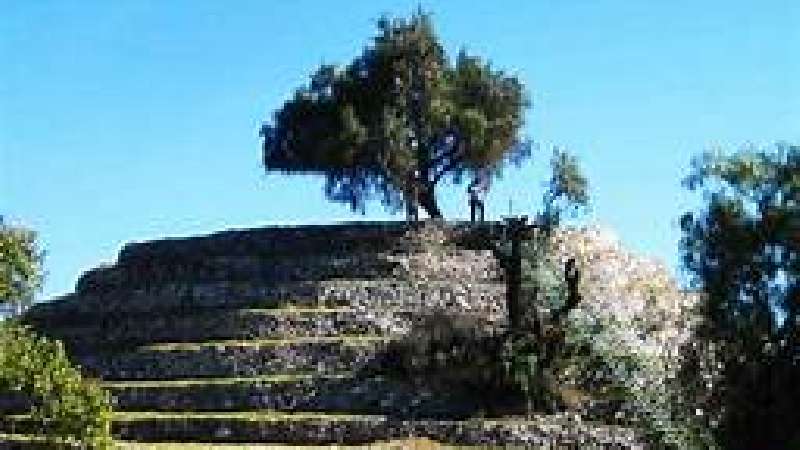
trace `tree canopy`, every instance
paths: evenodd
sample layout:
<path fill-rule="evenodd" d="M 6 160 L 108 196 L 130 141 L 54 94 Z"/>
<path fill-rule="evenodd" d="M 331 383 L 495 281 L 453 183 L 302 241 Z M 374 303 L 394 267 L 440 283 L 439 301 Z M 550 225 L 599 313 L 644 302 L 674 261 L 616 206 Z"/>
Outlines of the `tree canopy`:
<path fill-rule="evenodd" d="M 707 153 L 695 159 L 693 172 L 684 180 L 689 189 L 705 189 L 708 199 L 707 209 L 698 213 L 687 213 L 682 219 L 684 260 L 709 295 L 709 313 L 716 322 L 718 330 L 731 332 L 731 338 L 739 336 L 739 327 L 756 332 L 761 340 L 780 334 L 789 339 L 796 333 L 798 312 L 800 312 L 800 146 L 778 145 L 775 151 L 747 149 L 729 157 Z"/>
<path fill-rule="evenodd" d="M 81 448 L 111 448 L 111 413 L 108 394 L 95 382 L 84 379 L 78 369 L 72 365 L 62 344 L 58 341 L 49 339 L 36 333 L 28 327 L 20 324 L 16 318 L 0 320 L 0 397 L 22 395 L 30 404 L 29 414 L 31 421 L 27 430 L 48 439 L 49 444 L 66 447 L 71 443 L 81 444 Z M 40 249 L 35 232 L 23 227 L 8 225 L 0 215 L 0 303 L 29 304 L 41 284 L 43 253 Z"/>
<path fill-rule="evenodd" d="M 83 378 L 78 368 L 73 366 L 61 342 L 44 337 L 13 321 L 5 321 L 0 324 L 0 392 L 0 396 L 21 395 L 30 402 L 30 422 L 24 431 L 46 438 L 51 447 L 66 448 L 71 444 L 79 444 L 81 448 L 103 449 L 112 447 L 110 397 L 97 382 Z"/>
<path fill-rule="evenodd" d="M 35 232 L 21 227 L 11 226 L 5 222 L 2 215 L 0 215 L 0 303 L 14 303 L 29 304 L 32 300 L 35 292 L 41 284 L 41 263 L 43 255 L 38 246 Z"/>
<path fill-rule="evenodd" d="M 522 83 L 518 79 L 492 67 L 488 62 L 462 51 L 451 62 L 435 33 L 429 15 L 418 11 L 409 19 L 379 19 L 377 35 L 361 54 L 344 68 L 323 64 L 314 72 L 308 85 L 298 89 L 262 129 L 264 166 L 266 171 L 321 174 L 326 176 L 325 194 L 330 200 L 349 204 L 353 210 L 364 212 L 367 200 L 378 196 L 386 206 L 397 210 L 408 201 L 421 205 L 431 217 L 441 217 L 435 194 L 435 186 L 448 175 L 457 184 L 466 176 L 496 175 L 506 161 L 518 163 L 530 154 L 530 145 L 517 135 L 523 124 L 523 114 L 528 104 Z"/>
<path fill-rule="evenodd" d="M 655 448 L 712 448 L 705 420 L 712 414 L 695 401 L 697 391 L 685 390 L 682 378 L 687 362 L 683 357 L 685 350 L 694 346 L 694 331 L 699 322 L 696 310 L 698 296 L 682 292 L 667 267 L 657 260 L 642 257 L 625 249 L 618 238 L 608 230 L 592 226 L 580 228 L 556 226 L 523 248 L 523 277 L 527 300 L 524 334 L 511 347 L 510 368 L 527 388 L 526 393 L 545 405 L 550 402 L 560 405 L 553 410 L 566 409 L 599 420 L 640 427 Z M 565 271 L 565 266 L 574 266 L 580 275 L 577 285 L 577 299 Z M 694 374 L 705 383 L 709 364 L 704 360 Z"/>
<path fill-rule="evenodd" d="M 575 155 L 565 150 L 554 148 L 550 163 L 552 173 L 543 197 L 543 207 L 539 215 L 539 222 L 547 232 L 559 225 L 563 216 L 567 214 L 580 212 L 589 206 L 589 183 L 581 168 Z"/>
<path fill-rule="evenodd" d="M 709 325 L 705 331 L 709 340 L 722 348 L 725 379 L 718 395 L 726 412 L 721 429 L 726 448 L 796 448 L 800 441 L 794 408 L 800 400 L 796 384 L 800 371 L 800 352 L 798 345 L 798 313 L 800 309 L 800 145 L 779 144 L 773 149 L 746 148 L 730 156 L 706 153 L 694 161 L 694 169 L 684 182 L 692 190 L 702 189 L 708 197 L 704 210 L 686 214 L 682 219 L 684 261 L 706 295 L 704 306 Z"/>

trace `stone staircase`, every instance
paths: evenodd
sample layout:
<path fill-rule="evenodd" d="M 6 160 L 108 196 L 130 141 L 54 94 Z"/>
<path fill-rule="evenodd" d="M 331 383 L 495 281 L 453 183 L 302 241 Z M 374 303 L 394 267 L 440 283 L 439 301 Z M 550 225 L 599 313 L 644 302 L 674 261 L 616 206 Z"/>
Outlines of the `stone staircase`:
<path fill-rule="evenodd" d="M 369 443 L 413 436 L 458 444 L 497 444 L 562 445 L 575 448 L 639 448 L 633 430 L 568 420 L 567 416 L 511 417 L 488 419 L 475 417 L 481 393 L 465 392 L 456 385 L 449 389 L 431 388 L 367 370 L 390 344 L 411 336 L 417 323 L 434 312 L 477 320 L 489 329 L 502 331 L 505 326 L 505 289 L 502 271 L 490 250 L 477 248 L 470 236 L 477 231 L 462 224 L 429 224 L 412 231 L 401 223 L 354 223 L 348 224 L 227 231 L 207 236 L 129 244 L 123 248 L 115 265 L 91 270 L 79 280 L 74 294 L 33 308 L 26 317 L 38 330 L 64 341 L 71 354 L 87 375 L 98 377 L 111 392 L 115 407 L 114 432 L 118 439 L 141 442 L 272 442 L 302 444 Z M 0 420 L 0 427 L 25 427 L 24 417 L 6 413 Z M 12 413 L 16 403 L 7 400 L 0 408 Z M 482 232 L 493 234 L 493 223 Z"/>

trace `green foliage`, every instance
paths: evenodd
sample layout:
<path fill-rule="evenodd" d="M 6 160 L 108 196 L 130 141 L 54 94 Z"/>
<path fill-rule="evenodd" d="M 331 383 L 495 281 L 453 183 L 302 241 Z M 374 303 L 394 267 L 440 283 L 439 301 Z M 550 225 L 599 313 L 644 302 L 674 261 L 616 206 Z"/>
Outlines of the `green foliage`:
<path fill-rule="evenodd" d="M 551 368 L 551 362 L 544 343 L 529 333 L 506 340 L 505 344 L 499 356 L 499 361 L 502 366 L 502 382 L 519 390 L 525 403 L 526 412 L 529 414 L 537 410 L 552 413 L 559 409 L 560 398 L 555 385 Z"/>
<path fill-rule="evenodd" d="M 543 200 L 543 210 L 538 219 L 546 231 L 558 226 L 565 213 L 577 213 L 589 206 L 589 188 L 588 181 L 581 169 L 576 157 L 567 151 L 555 148 L 550 162 L 552 173 Z"/>
<path fill-rule="evenodd" d="M 107 448 L 110 444 L 110 409 L 108 395 L 95 384 L 82 379 L 79 371 L 71 365 L 61 343 L 35 334 L 28 328 L 11 319 L 0 322 L 0 394 L 20 394 L 32 401 L 31 420 L 37 433 L 61 442 L 73 442 L 94 448 Z M 41 282 L 41 264 L 43 255 L 38 246 L 35 233 L 26 229 L 5 224 L 0 215 L 0 301 L 29 303 Z"/>
<path fill-rule="evenodd" d="M 628 331 L 630 326 L 624 322 L 606 318 L 588 321 L 572 320 L 566 328 L 566 344 L 568 348 L 583 350 L 568 352 L 571 356 L 567 366 L 584 381 L 582 388 L 593 391 L 598 399 L 612 406 L 614 417 L 608 418 L 626 425 L 634 425 L 643 430 L 651 442 L 657 442 L 660 448 L 679 449 L 716 448 L 716 444 L 698 413 L 690 393 L 674 375 L 673 369 L 663 356 L 641 351 L 614 338 Z"/>
<path fill-rule="evenodd" d="M 682 247 L 685 264 L 705 293 L 704 313 L 707 321 L 703 336 L 722 350 L 724 381 L 718 386 L 716 399 L 725 413 L 720 429 L 720 437 L 729 448 L 785 448 L 798 438 L 794 409 L 800 398 L 796 384 L 800 371 L 798 360 L 798 312 L 800 308 L 800 166 L 800 145 L 779 144 L 773 149 L 746 148 L 729 156 L 707 152 L 693 161 L 693 170 L 684 182 L 690 190 L 703 190 L 708 202 L 704 210 L 684 215 L 681 222 L 683 233 Z"/>
<path fill-rule="evenodd" d="M 4 222 L 2 214 L 0 216 L 0 304 L 8 302 L 15 303 L 30 304 L 34 294 L 41 284 L 41 266 L 43 255 L 36 240 L 36 235 L 33 231 L 20 227 L 12 226 Z"/>
<path fill-rule="evenodd" d="M 788 338 L 796 335 L 797 319 L 800 303 L 800 224 L 800 146 L 779 145 L 774 152 L 746 149 L 730 157 L 706 153 L 694 161 L 694 170 L 684 181 L 692 191 L 704 188 L 709 200 L 707 209 L 698 214 L 688 213 L 682 219 L 684 234 L 683 253 L 686 264 L 709 295 L 709 315 L 722 339 L 739 342 L 739 333 L 758 334 L 751 339 L 766 340 L 782 335 Z M 775 310 L 785 314 L 786 318 L 783 322 L 776 321 Z M 753 343 L 760 348 L 763 342 Z"/>
<path fill-rule="evenodd" d="M 509 369 L 535 409 L 548 411 L 566 409 L 596 419 L 637 426 L 662 448 L 712 448 L 714 444 L 689 392 L 677 377 L 683 363 L 679 352 L 685 347 L 692 314 L 682 305 L 685 300 L 660 267 L 624 252 L 611 239 L 596 232 L 558 227 L 537 235 L 523 247 L 523 284 L 528 295 L 525 334 L 515 338 L 504 355 Z M 574 285 L 567 281 L 563 263 L 572 260 L 580 272 L 580 297 L 575 298 Z"/>
<path fill-rule="evenodd" d="M 490 354 L 496 351 L 495 344 L 484 324 L 475 318 L 466 315 L 456 316 L 442 312 L 435 312 L 422 318 L 414 327 L 407 339 L 392 342 L 388 347 L 386 360 L 391 363 L 391 371 L 407 376 L 429 376 L 437 372 L 458 367 L 478 366 L 492 360 Z M 485 347 L 487 351 L 481 351 Z"/>
<path fill-rule="evenodd" d="M 389 343 L 382 354 L 374 360 L 371 369 L 387 376 L 440 392 L 455 399 L 461 398 L 476 407 L 472 415 L 492 415 L 517 414 L 523 411 L 518 383 L 511 379 L 513 375 L 498 356 L 503 353 L 504 337 L 495 334 L 486 322 L 469 315 L 455 315 L 451 313 L 435 312 L 419 320 L 406 338 Z M 480 391 L 479 397 L 473 394 Z"/>
<path fill-rule="evenodd" d="M 537 234 L 532 240 L 527 241 L 522 244 L 522 286 L 529 309 L 534 307 L 548 311 L 557 309 L 565 304 L 568 293 L 562 262 L 553 252 L 551 247 L 552 243 L 551 238 L 547 232 Z"/>
<path fill-rule="evenodd" d="M 521 274 L 520 285 L 523 315 L 523 330 L 517 330 L 509 339 L 499 358 L 509 380 L 523 391 L 528 402 L 528 409 L 545 409 L 551 411 L 558 408 L 559 398 L 553 377 L 554 366 L 565 351 L 562 319 L 580 302 L 577 290 L 577 277 L 573 278 L 573 284 L 568 283 L 567 276 L 577 275 L 566 260 L 553 250 L 553 239 L 565 212 L 578 212 L 589 204 L 588 183 L 573 155 L 555 148 L 550 162 L 552 174 L 543 197 L 543 208 L 537 219 L 535 232 L 520 243 L 521 249 Z M 503 242 L 495 247 L 496 254 L 506 265 L 507 270 L 513 270 L 510 242 Z"/>
<path fill-rule="evenodd" d="M 33 400 L 33 406 L 30 412 L 32 421 L 38 428 L 35 432 L 52 438 L 63 439 L 93 448 L 107 448 L 111 445 L 110 430 L 111 412 L 108 395 L 97 384 L 81 378 L 80 372 L 71 365 L 61 343 L 35 334 L 26 327 L 7 321 L 0 324 L 0 393 L 20 393 Z"/>
<path fill-rule="evenodd" d="M 398 210 L 407 201 L 418 202 L 433 217 L 441 216 L 433 191 L 437 183 L 448 175 L 457 183 L 465 176 L 485 172 L 498 173 L 504 158 L 517 163 L 529 154 L 529 146 L 517 138 L 527 103 L 522 85 L 518 79 L 495 69 L 481 59 L 461 51 L 454 63 L 448 58 L 427 14 L 417 12 L 409 20 L 384 18 L 378 21 L 378 34 L 360 56 L 343 69 L 324 64 L 312 76 L 308 86 L 302 88 L 274 114 L 273 123 L 263 126 L 265 169 L 295 173 L 317 173 L 327 176 L 325 191 L 328 199 L 349 204 L 353 210 L 364 210 L 366 201 L 379 195 L 385 205 Z"/>
<path fill-rule="evenodd" d="M 508 361 L 515 378 L 522 382 L 521 386 L 528 396 L 532 407 L 536 404 L 548 410 L 556 409 L 559 401 L 558 393 L 554 391 L 553 368 L 564 355 L 563 326 L 562 320 L 574 305 L 568 305 L 569 293 L 562 262 L 557 254 L 553 253 L 551 233 L 556 231 L 548 226 L 522 245 L 522 288 L 524 303 L 525 331 L 523 335 L 517 336 L 510 346 Z"/>

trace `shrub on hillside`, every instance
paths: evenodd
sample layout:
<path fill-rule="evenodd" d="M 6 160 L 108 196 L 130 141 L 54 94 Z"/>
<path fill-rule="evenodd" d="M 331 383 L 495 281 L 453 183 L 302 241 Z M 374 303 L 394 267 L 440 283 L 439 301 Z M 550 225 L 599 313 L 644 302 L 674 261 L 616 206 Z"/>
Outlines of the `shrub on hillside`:
<path fill-rule="evenodd" d="M 580 282 L 581 302 L 566 316 L 563 328 L 565 348 L 553 370 L 558 385 L 575 386 L 595 397 L 618 401 L 613 415 L 623 422 L 636 424 L 647 430 L 651 438 L 666 446 L 677 448 L 706 448 L 714 446 L 707 428 L 714 419 L 714 412 L 702 409 L 698 401 L 706 384 L 696 382 L 714 383 L 710 354 L 696 352 L 692 363 L 699 371 L 696 378 L 684 379 L 687 349 L 697 349 L 693 337 L 701 318 L 697 312 L 697 297 L 681 291 L 664 266 L 654 261 L 636 256 L 624 250 L 613 235 L 595 228 L 579 230 L 558 229 L 550 240 L 548 254 L 556 267 L 561 267 L 569 259 L 574 259 L 581 275 Z M 556 293 L 563 290 L 549 289 Z"/>
<path fill-rule="evenodd" d="M 32 402 L 27 432 L 48 437 L 63 443 L 70 442 L 91 448 L 108 448 L 111 443 L 110 431 L 111 413 L 108 394 L 96 384 L 82 378 L 80 372 L 71 365 L 61 343 L 35 334 L 28 328 L 11 321 L 0 322 L 0 395 L 21 394 Z"/>
<path fill-rule="evenodd" d="M 423 317 L 416 322 L 408 336 L 404 339 L 391 343 L 382 357 L 383 367 L 399 375 L 410 376 L 429 376 L 444 370 L 465 366 L 480 366 L 494 359 L 486 355 L 496 351 L 496 345 L 485 325 L 480 320 L 466 315 L 460 316 L 437 311 Z"/>
<path fill-rule="evenodd" d="M 523 403 L 517 386 L 506 377 L 498 355 L 503 352 L 504 337 L 494 332 L 485 321 L 470 315 L 462 315 L 433 312 L 417 321 L 406 338 L 390 343 L 375 362 L 375 369 L 384 375 L 427 387 L 446 394 L 468 398 L 475 407 L 474 415 L 493 415 L 522 412 Z"/>

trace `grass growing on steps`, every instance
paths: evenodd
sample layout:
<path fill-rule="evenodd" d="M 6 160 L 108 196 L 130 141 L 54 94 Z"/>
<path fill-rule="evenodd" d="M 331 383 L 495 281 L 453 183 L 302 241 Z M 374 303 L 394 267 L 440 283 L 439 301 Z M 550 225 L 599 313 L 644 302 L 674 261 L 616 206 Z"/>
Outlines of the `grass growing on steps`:
<path fill-rule="evenodd" d="M 351 315 L 356 318 L 366 319 L 367 313 L 361 309 L 349 307 L 306 307 L 288 306 L 277 308 L 246 308 L 189 311 L 167 315 L 162 315 L 154 320 L 151 313 L 143 314 L 129 314 L 119 320 L 128 327 L 140 321 L 145 327 L 176 323 L 185 326 L 192 323 L 202 324 L 217 323 L 236 319 L 261 318 L 267 317 L 300 320 L 310 320 L 339 315 Z M 80 335 L 86 333 L 97 333 L 103 331 L 104 327 L 101 321 L 95 320 L 89 323 L 74 322 L 61 325 L 48 325 L 49 330 L 57 330 L 59 335 L 69 336 Z M 379 317 L 394 317 L 412 314 L 412 310 L 401 308 L 386 308 L 374 313 Z M 119 326 L 120 322 L 113 325 Z"/>
<path fill-rule="evenodd" d="M 377 442 L 361 445 L 295 445 L 274 443 L 270 444 L 256 443 L 230 444 L 184 443 L 167 442 L 161 443 L 147 443 L 127 441 L 114 441 L 114 448 L 122 450 L 268 450 L 275 449 L 298 450 L 353 450 L 382 449 L 403 450 L 410 449 L 414 450 L 445 449 L 508 448 L 504 446 L 462 446 L 444 445 L 428 439 L 408 439 L 385 442 Z M 50 440 L 41 436 L 31 435 L 0 433 L 0 443 L 10 445 L 14 448 L 81 448 L 77 445 L 72 446 L 67 442 L 59 440 Z"/>
<path fill-rule="evenodd" d="M 354 373 L 350 372 L 343 372 L 341 373 L 327 374 L 309 373 L 287 374 L 268 375 L 252 377 L 201 378 L 192 378 L 161 380 L 125 380 L 105 381 L 100 384 L 104 387 L 111 389 L 138 388 L 183 387 L 224 386 L 243 384 L 270 383 L 288 383 L 300 381 L 321 380 L 340 380 L 349 379 L 354 377 Z"/>
<path fill-rule="evenodd" d="M 385 421 L 389 419 L 386 415 L 344 413 L 332 411 L 319 412 L 313 411 L 289 412 L 273 410 L 259 410 L 255 411 L 199 411 L 177 412 L 147 411 L 114 411 L 113 416 L 114 422 L 132 422 L 144 420 L 174 420 L 189 421 L 194 419 L 201 420 L 220 420 L 253 422 L 322 420 L 329 421 Z M 605 425 L 600 422 L 589 420 L 583 420 L 577 421 L 568 414 L 562 415 L 535 415 L 530 417 L 518 416 L 512 416 L 496 418 L 481 418 L 477 417 L 460 420 L 421 419 L 412 421 L 424 423 L 429 421 L 458 424 L 480 424 L 484 426 L 510 426 L 530 424 L 551 425 L 575 425 L 579 423 L 603 425 L 612 428 L 624 428 L 616 425 Z M 11 414 L 5 416 L 8 420 L 17 421 L 23 421 L 31 419 L 29 414 Z"/>
<path fill-rule="evenodd" d="M 114 423 L 160 420 L 168 421 L 173 420 L 185 421 L 198 420 L 214 420 L 242 422 L 298 422 L 320 420 L 328 422 L 367 421 L 374 423 L 390 420 L 386 415 L 372 414 L 358 414 L 329 411 L 311 411 L 289 412 L 274 410 L 257 410 L 255 411 L 198 411 L 176 412 L 148 411 L 114 411 L 113 416 Z M 474 418 L 445 420 L 437 419 L 420 419 L 411 421 L 422 423 L 428 422 L 488 426 L 508 426 L 512 427 L 521 425 L 570 426 L 581 424 L 602 426 L 611 429 L 626 429 L 622 426 L 606 424 L 602 422 L 591 420 L 577 420 L 566 415 L 561 416 L 545 415 L 536 415 L 531 417 Z M 31 419 L 30 414 L 8 414 L 3 417 L 10 422 L 24 422 Z M 23 439 L 27 436 L 33 439 L 38 439 L 38 437 L 24 434 L 19 434 Z M 0 429 L 0 436 L 12 434 Z"/>
<path fill-rule="evenodd" d="M 305 336 L 285 338 L 243 340 L 238 339 L 234 340 L 225 340 L 198 342 L 174 342 L 150 344 L 138 347 L 138 350 L 154 351 L 197 350 L 204 348 L 221 346 L 240 347 L 279 346 L 298 344 L 333 343 L 339 343 L 343 345 L 361 345 L 380 342 L 388 343 L 396 339 L 384 336 L 366 335 L 342 335 L 338 336 Z"/>
<path fill-rule="evenodd" d="M 245 314 L 281 315 L 302 314 L 314 314 L 362 312 L 361 310 L 356 308 L 343 306 L 339 307 L 327 307 L 323 306 L 319 307 L 287 305 L 279 308 L 267 308 L 247 307 L 236 310 L 237 312 Z M 403 308 L 386 308 L 381 310 L 382 313 L 391 314 L 397 314 L 411 312 L 411 310 Z"/>
<path fill-rule="evenodd" d="M 0 431 L 0 448 L 81 448 L 78 444 L 65 439 L 37 435 L 29 434 L 7 433 Z M 5 447 L 4 444 L 11 444 L 11 447 Z M 39 446 L 33 444 L 40 444 Z"/>
<path fill-rule="evenodd" d="M 67 329 L 94 326 L 104 316 L 108 314 L 124 314 L 123 320 L 151 320 L 154 313 L 158 313 L 162 317 L 168 316 L 183 317 L 190 316 L 199 317 L 244 311 L 266 314 L 273 312 L 279 314 L 327 313 L 351 310 L 348 302 L 344 300 L 326 300 L 306 298 L 300 298 L 279 300 L 268 298 L 243 301 L 233 301 L 214 306 L 189 306 L 182 308 L 175 306 L 167 308 L 154 310 L 114 311 L 68 311 L 68 313 L 58 312 L 51 307 L 41 306 L 37 307 L 36 311 L 29 311 L 25 316 L 25 320 L 33 325 L 42 324 L 48 328 L 63 328 Z"/>
<path fill-rule="evenodd" d="M 114 411 L 112 414 L 114 422 L 133 422 L 147 420 L 179 420 L 183 421 L 200 420 L 218 420 L 252 422 L 289 421 L 306 421 L 310 420 L 339 421 L 383 421 L 387 418 L 382 415 L 371 415 L 328 412 L 315 412 L 311 411 L 295 412 L 287 412 L 268 410 L 259 410 L 255 411 L 234 411 L 230 412 L 208 411 L 174 412 L 148 411 Z M 31 420 L 30 414 L 9 414 L 4 416 L 8 420 L 19 422 Z"/>
<path fill-rule="evenodd" d="M 352 414 L 331 412 L 287 412 L 267 410 L 257 411 L 211 412 L 164 412 L 156 411 L 134 412 L 128 412 L 118 411 L 113 413 L 114 422 L 130 422 L 142 420 L 188 420 L 197 419 L 206 420 L 210 419 L 217 420 L 258 421 L 298 421 L 317 420 L 334 421 L 385 420 L 385 416 L 375 415 Z"/>
<path fill-rule="evenodd" d="M 326 445 L 302 445 L 280 444 L 257 444 L 253 443 L 237 444 L 176 443 L 155 443 L 117 442 L 117 448 L 128 450 L 138 449 L 143 450 L 268 450 L 275 449 L 308 450 L 365 450 L 369 449 L 376 450 L 426 450 L 439 449 L 446 450 L 469 449 L 501 449 L 510 448 L 506 446 L 494 446 L 484 445 L 478 446 L 446 445 L 427 439 L 414 439 L 395 440 L 386 442 L 377 442 L 361 445 L 342 445 L 338 444 Z"/>

